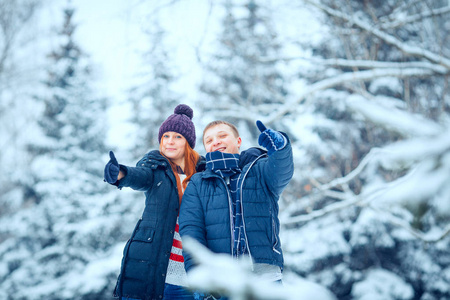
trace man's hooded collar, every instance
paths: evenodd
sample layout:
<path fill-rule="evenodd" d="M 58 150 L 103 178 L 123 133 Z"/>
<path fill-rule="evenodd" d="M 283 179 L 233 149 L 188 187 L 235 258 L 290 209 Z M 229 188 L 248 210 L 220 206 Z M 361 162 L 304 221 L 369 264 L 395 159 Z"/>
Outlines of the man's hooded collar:
<path fill-rule="evenodd" d="M 240 153 L 239 167 L 242 169 L 248 164 L 251 162 L 252 162 L 260 156 L 267 153 L 267 151 L 257 147 L 253 147 Z"/>

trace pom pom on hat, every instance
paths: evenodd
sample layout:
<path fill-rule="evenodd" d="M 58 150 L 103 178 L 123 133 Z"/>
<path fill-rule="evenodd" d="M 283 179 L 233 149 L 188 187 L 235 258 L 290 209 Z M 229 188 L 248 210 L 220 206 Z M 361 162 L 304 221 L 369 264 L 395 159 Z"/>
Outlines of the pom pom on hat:
<path fill-rule="evenodd" d="M 175 106 L 174 113 L 177 114 L 184 115 L 188 116 L 192 121 L 193 115 L 193 110 L 189 106 L 184 104 L 181 104 L 176 107 Z"/>
<path fill-rule="evenodd" d="M 187 104 L 181 104 L 176 106 L 174 110 L 174 114 L 170 115 L 161 125 L 159 129 L 158 142 L 161 143 L 161 138 L 164 133 L 169 131 L 176 132 L 182 135 L 188 142 L 192 149 L 195 147 L 196 137 L 195 130 L 195 126 L 191 120 L 193 117 L 193 110 Z"/>

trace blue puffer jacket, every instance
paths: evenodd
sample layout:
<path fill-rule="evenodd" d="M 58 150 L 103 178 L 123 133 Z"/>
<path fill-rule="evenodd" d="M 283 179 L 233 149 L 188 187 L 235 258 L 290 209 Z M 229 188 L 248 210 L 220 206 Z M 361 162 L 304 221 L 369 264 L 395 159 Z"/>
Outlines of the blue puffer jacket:
<path fill-rule="evenodd" d="M 124 248 L 121 270 L 114 293 L 114 297 L 128 297 L 138 299 L 162 299 L 164 290 L 165 279 L 179 208 L 179 200 L 175 176 L 167 159 L 161 155 L 159 151 L 155 150 L 147 154 L 137 163 L 136 167 L 129 167 L 121 165 L 121 169 L 127 175 L 119 181 L 118 188 L 128 187 L 145 193 L 145 208 L 142 216 L 137 223 L 131 237 Z M 204 170 L 205 166 L 204 158 L 202 158 L 197 166 L 198 171 Z"/>
<path fill-rule="evenodd" d="M 252 148 L 240 154 L 240 166 L 244 177 L 241 189 L 242 209 L 245 232 L 248 241 L 250 254 L 254 262 L 276 265 L 283 269 L 283 258 L 279 236 L 278 201 L 282 192 L 293 176 L 293 159 L 291 146 L 289 140 L 285 147 L 269 156 L 262 150 L 258 148 Z M 202 173 L 198 173 L 193 176 L 184 193 L 179 217 L 180 233 L 183 238 L 190 236 L 214 252 L 231 254 L 233 245 L 233 234 L 230 219 L 232 219 L 231 200 L 224 180 L 217 174 L 208 169 Z M 195 264 L 188 253 L 182 252 L 185 259 L 185 267 L 187 271 Z"/>

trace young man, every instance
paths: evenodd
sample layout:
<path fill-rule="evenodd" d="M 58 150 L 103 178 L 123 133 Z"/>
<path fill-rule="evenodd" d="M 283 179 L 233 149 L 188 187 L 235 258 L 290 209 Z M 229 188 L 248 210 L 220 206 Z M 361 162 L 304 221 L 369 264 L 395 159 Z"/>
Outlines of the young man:
<path fill-rule="evenodd" d="M 268 129 L 258 120 L 257 125 L 261 133 L 258 140 L 259 144 L 267 149 L 251 148 L 239 154 L 242 140 L 235 126 L 225 121 L 213 121 L 203 131 L 203 141 L 206 152 L 207 167 L 204 172 L 194 174 L 184 193 L 179 217 L 180 231 L 182 238 L 190 236 L 214 252 L 219 253 L 228 253 L 234 257 L 251 256 L 253 271 L 264 280 L 282 281 L 283 258 L 279 236 L 278 202 L 280 195 L 293 176 L 293 159 L 291 146 L 288 137 L 283 133 Z M 188 272 L 194 265 L 190 255 L 184 252 L 185 267 Z"/>

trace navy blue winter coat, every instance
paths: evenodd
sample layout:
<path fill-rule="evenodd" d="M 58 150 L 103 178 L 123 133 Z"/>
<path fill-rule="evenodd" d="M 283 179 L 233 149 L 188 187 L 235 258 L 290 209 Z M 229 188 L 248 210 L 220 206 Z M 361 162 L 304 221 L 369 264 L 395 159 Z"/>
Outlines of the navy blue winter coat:
<path fill-rule="evenodd" d="M 114 293 L 114 297 L 128 297 L 138 299 L 163 299 L 165 280 L 179 207 L 179 200 L 175 176 L 167 159 L 161 155 L 159 151 L 155 150 L 147 154 L 137 163 L 136 167 L 129 167 L 121 165 L 121 169 L 127 175 L 119 181 L 117 188 L 128 187 L 145 193 L 145 208 L 142 216 L 138 221 L 133 232 L 124 249 L 121 268 Z M 204 158 L 202 158 L 197 166 L 198 171 L 204 170 L 205 165 Z"/>
<path fill-rule="evenodd" d="M 289 140 L 287 144 L 282 150 L 274 152 L 270 157 L 264 151 L 258 148 L 252 148 L 241 153 L 239 162 L 244 178 L 241 188 L 242 210 L 245 232 L 248 242 L 250 255 L 255 263 L 263 263 L 276 265 L 283 269 L 283 256 L 279 236 L 278 201 L 282 192 L 293 176 L 293 159 L 291 146 Z M 183 195 L 179 220 L 181 239 L 190 236 L 214 252 L 219 253 L 227 253 L 231 255 L 233 246 L 233 234 L 230 219 L 232 220 L 231 199 L 224 180 L 217 174 L 208 169 L 203 172 L 194 174 Z M 187 271 L 193 267 L 194 263 L 191 256 L 184 251 L 185 267 Z"/>

